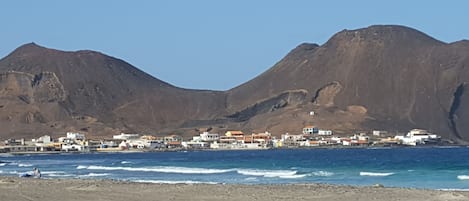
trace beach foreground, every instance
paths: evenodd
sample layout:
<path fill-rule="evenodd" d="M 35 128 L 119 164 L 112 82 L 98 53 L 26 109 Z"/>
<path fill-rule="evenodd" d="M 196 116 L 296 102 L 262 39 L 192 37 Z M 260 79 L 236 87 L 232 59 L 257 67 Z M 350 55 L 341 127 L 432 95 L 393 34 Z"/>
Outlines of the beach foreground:
<path fill-rule="evenodd" d="M 0 177 L 0 200 L 11 201 L 52 200 L 72 201 L 92 200 L 96 201 L 103 200 L 125 201 L 132 200 L 146 201 L 161 200 L 183 201 L 194 200 L 222 200 L 227 201 L 234 200 L 256 200 L 260 201 L 281 200 L 324 200 L 333 201 L 345 200 L 349 201 L 358 200 L 364 201 L 379 200 L 383 201 L 400 200 L 426 201 L 441 200 L 469 200 L 469 192 L 426 190 L 395 188 L 340 186 L 317 184 L 275 185 L 239 185 L 181 184 L 159 184 L 135 183 L 106 180 L 51 179 L 39 179 L 4 177 Z"/>

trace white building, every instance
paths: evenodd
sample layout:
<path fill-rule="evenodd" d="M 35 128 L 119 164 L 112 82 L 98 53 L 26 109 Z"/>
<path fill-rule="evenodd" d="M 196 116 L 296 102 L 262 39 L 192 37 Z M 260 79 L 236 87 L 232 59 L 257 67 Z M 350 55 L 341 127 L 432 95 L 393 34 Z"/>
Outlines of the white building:
<path fill-rule="evenodd" d="M 318 133 L 319 129 L 317 127 L 311 126 L 307 126 L 303 128 L 303 134 L 314 134 Z"/>
<path fill-rule="evenodd" d="M 421 129 L 412 129 L 412 130 L 408 132 L 406 136 L 395 136 L 395 139 L 400 140 L 402 144 L 407 145 L 415 146 L 419 144 L 425 144 L 434 141 L 438 141 L 441 137 L 435 134 L 430 134 L 427 130 Z"/>
<path fill-rule="evenodd" d="M 318 133 L 318 135 L 323 136 L 329 136 L 333 134 L 334 133 L 330 130 L 319 130 Z"/>
<path fill-rule="evenodd" d="M 220 137 L 219 138 L 219 134 L 215 133 L 203 132 L 204 133 L 200 134 L 200 140 L 206 142 L 211 142 L 218 141 Z"/>
<path fill-rule="evenodd" d="M 79 140 L 83 141 L 85 140 L 85 136 L 84 134 L 69 132 L 66 133 L 67 137 L 68 138 L 74 140 Z"/>
<path fill-rule="evenodd" d="M 139 139 L 139 134 L 128 134 L 122 133 L 119 135 L 115 135 L 114 134 L 113 139 L 120 140 L 126 140 L 135 139 Z"/>
<path fill-rule="evenodd" d="M 387 131 L 377 130 L 373 130 L 372 132 L 373 136 L 382 136 L 387 135 Z"/>
<path fill-rule="evenodd" d="M 37 139 L 35 139 L 31 140 L 37 144 L 39 143 L 40 144 L 48 144 L 52 142 L 52 140 L 51 136 L 47 135 L 43 135 L 45 136 L 42 136 Z"/>
<path fill-rule="evenodd" d="M 300 141 L 305 140 L 304 135 L 302 134 L 297 134 L 295 135 L 287 133 L 282 135 L 281 136 L 281 140 L 284 141 Z"/>

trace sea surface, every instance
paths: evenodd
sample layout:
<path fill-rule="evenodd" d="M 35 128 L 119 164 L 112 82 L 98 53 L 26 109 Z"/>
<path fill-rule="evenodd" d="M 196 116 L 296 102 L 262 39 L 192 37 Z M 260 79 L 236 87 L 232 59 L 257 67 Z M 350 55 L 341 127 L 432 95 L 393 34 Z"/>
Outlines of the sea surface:
<path fill-rule="evenodd" d="M 166 183 L 172 184 L 183 183 L 230 184 L 284 184 L 307 183 L 323 183 L 362 186 L 380 184 L 390 187 L 404 187 L 449 190 L 469 190 L 469 147 L 447 147 L 427 148 L 390 148 L 324 149 L 290 149 L 268 150 L 212 151 L 150 152 L 142 153 L 82 153 L 11 155 L 0 155 L 0 175 L 17 176 L 30 171 L 35 167 L 40 169 L 44 178 L 110 179 L 137 182 Z"/>

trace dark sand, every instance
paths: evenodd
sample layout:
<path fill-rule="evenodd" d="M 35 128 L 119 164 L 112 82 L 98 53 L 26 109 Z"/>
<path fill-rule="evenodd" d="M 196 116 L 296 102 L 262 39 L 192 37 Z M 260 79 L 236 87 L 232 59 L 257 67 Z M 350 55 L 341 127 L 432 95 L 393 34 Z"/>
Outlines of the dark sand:
<path fill-rule="evenodd" d="M 317 184 L 275 185 L 222 185 L 196 184 L 192 185 L 186 184 L 158 184 L 134 183 L 105 180 L 52 179 L 41 179 L 6 177 L 0 177 L 0 201 L 21 201 L 42 200 L 65 201 L 106 201 L 110 200 L 119 201 L 147 201 L 161 200 L 184 201 L 197 200 L 212 201 L 229 201 L 233 200 L 246 201 L 256 200 L 260 201 L 283 200 L 287 201 L 306 200 L 349 201 L 377 201 L 406 200 L 419 201 L 454 200 L 469 201 L 469 192 L 426 190 L 395 188 L 371 187 L 337 186 L 333 185 Z"/>

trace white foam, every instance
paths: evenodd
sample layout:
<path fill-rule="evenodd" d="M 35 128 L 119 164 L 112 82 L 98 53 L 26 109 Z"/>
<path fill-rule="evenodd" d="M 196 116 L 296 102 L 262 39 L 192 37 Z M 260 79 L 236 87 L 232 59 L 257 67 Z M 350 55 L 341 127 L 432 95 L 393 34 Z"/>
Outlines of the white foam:
<path fill-rule="evenodd" d="M 371 172 L 360 172 L 360 176 L 378 176 L 376 177 L 381 176 L 381 177 L 385 176 L 389 176 L 394 174 L 396 174 L 391 172 L 387 173 L 383 173 Z"/>
<path fill-rule="evenodd" d="M 303 178 L 309 175 L 303 174 L 298 175 L 294 174 L 296 175 L 288 175 L 278 176 L 279 178 L 286 179 L 296 179 Z"/>
<path fill-rule="evenodd" d="M 121 164 L 131 164 L 133 162 L 127 161 L 121 161 Z"/>
<path fill-rule="evenodd" d="M 5 166 L 7 164 L 5 163 L 0 163 L 0 166 Z"/>
<path fill-rule="evenodd" d="M 460 180 L 469 180 L 469 175 L 459 175 L 456 177 Z"/>
<path fill-rule="evenodd" d="M 213 182 L 209 182 L 193 181 L 189 180 L 183 181 L 179 181 L 161 180 L 136 180 L 132 182 L 144 183 L 148 183 L 165 184 L 219 184 L 221 183 Z"/>
<path fill-rule="evenodd" d="M 31 164 L 18 164 L 18 167 L 30 167 L 34 165 Z"/>
<path fill-rule="evenodd" d="M 244 180 L 249 181 L 254 181 L 259 180 L 255 177 L 247 177 L 249 178 L 245 178 Z"/>
<path fill-rule="evenodd" d="M 290 176 L 290 177 L 296 174 L 297 172 L 298 171 L 282 170 L 266 170 L 248 169 L 240 169 L 236 171 L 238 172 L 237 173 L 244 175 L 253 176 L 273 177 L 285 178 Z"/>
<path fill-rule="evenodd" d="M 436 190 L 445 191 L 464 191 L 469 192 L 469 189 L 465 189 L 451 188 L 445 188 L 447 189 L 444 188 L 442 189 L 438 189 Z"/>
<path fill-rule="evenodd" d="M 78 166 L 77 169 L 101 170 L 112 170 L 110 171 L 117 170 L 131 171 L 150 172 L 172 173 L 187 174 L 215 174 L 224 173 L 232 171 L 233 170 L 225 169 L 214 169 L 198 168 L 176 167 L 167 166 L 149 167 L 141 167 L 137 168 L 133 167 L 116 167 L 96 166 Z"/>
<path fill-rule="evenodd" d="M 76 169 L 87 169 L 88 166 L 80 165 L 78 165 Z"/>
<path fill-rule="evenodd" d="M 51 173 L 53 174 L 45 174 L 49 177 L 72 177 L 76 175 L 64 174 L 57 174 Z"/>
<path fill-rule="evenodd" d="M 334 174 L 333 172 L 323 171 L 317 171 L 310 174 L 314 176 L 326 177 L 333 176 Z"/>
<path fill-rule="evenodd" d="M 108 173 L 90 173 L 86 175 L 81 175 L 78 177 L 101 177 L 111 175 Z"/>
<path fill-rule="evenodd" d="M 66 172 L 62 171 L 41 171 L 42 174 L 63 174 Z"/>
<path fill-rule="evenodd" d="M 76 175 L 65 174 L 61 175 L 55 174 L 51 174 L 46 176 L 55 177 L 73 177 Z"/>

